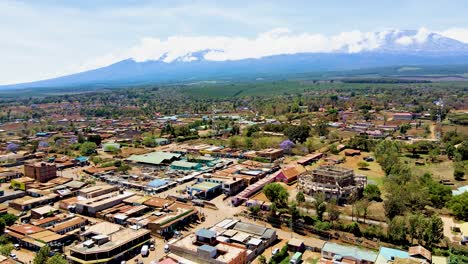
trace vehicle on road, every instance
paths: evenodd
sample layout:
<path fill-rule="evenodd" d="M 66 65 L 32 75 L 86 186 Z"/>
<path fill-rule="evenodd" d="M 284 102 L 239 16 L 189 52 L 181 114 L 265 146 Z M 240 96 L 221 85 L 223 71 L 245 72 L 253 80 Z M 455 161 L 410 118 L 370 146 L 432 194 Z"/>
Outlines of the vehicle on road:
<path fill-rule="evenodd" d="M 148 256 L 149 252 L 149 248 L 148 245 L 143 245 L 141 249 L 141 255 L 144 257 Z"/>

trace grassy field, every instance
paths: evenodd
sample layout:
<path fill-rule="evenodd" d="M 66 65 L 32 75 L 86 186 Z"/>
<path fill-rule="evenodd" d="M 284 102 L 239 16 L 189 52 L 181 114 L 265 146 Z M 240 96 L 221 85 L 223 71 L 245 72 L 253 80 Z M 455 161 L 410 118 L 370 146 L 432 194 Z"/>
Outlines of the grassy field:
<path fill-rule="evenodd" d="M 468 126 L 456 125 L 443 125 L 442 128 L 442 133 L 445 133 L 449 131 L 456 131 L 461 134 L 467 136 L 468 136 Z"/>

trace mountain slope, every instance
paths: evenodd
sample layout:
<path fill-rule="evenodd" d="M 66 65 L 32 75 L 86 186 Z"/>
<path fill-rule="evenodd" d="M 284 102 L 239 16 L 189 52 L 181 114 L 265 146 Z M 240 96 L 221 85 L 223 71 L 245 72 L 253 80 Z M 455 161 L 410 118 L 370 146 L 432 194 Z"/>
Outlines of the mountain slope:
<path fill-rule="evenodd" d="M 34 88 L 45 87 L 70 87 L 74 86 L 113 87 L 141 84 L 176 82 L 189 82 L 207 80 L 230 80 L 240 78 L 261 78 L 311 72 L 351 70 L 356 69 L 405 65 L 441 65 L 464 64 L 468 63 L 468 44 L 433 33 L 422 33 L 418 31 L 406 30 L 408 31 L 387 31 L 368 36 L 362 39 L 362 43 L 374 42 L 374 48 L 358 52 L 350 52 L 354 47 L 344 46 L 333 52 L 323 53 L 310 53 L 282 54 L 253 59 L 249 59 L 218 61 L 207 60 L 205 55 L 213 50 L 202 50 L 186 54 L 167 63 L 165 54 L 157 60 L 151 60 L 140 62 L 130 59 L 124 60 L 108 66 L 93 70 L 38 82 L 1 86 L 0 89 Z M 354 46 L 362 44 L 358 41 Z"/>

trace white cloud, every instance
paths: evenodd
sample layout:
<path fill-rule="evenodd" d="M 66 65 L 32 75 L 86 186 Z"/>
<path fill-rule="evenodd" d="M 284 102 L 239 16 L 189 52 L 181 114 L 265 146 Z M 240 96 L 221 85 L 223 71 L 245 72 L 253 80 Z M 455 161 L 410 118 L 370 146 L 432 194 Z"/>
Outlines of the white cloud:
<path fill-rule="evenodd" d="M 440 34 L 447 37 L 452 38 L 465 43 L 468 43 L 468 28 L 463 28 L 453 27 L 455 28 L 450 28 L 446 30 L 438 32 Z"/>
<path fill-rule="evenodd" d="M 413 44 L 420 44 L 424 43 L 432 32 L 427 29 L 428 28 L 422 27 L 413 35 L 411 36 L 403 36 L 396 39 L 395 42 L 396 43 L 400 45 L 407 46 Z M 395 33 L 400 33 L 400 31 L 399 31 Z"/>
<path fill-rule="evenodd" d="M 395 40 L 396 43 L 402 45 L 406 46 L 412 44 L 413 42 L 413 38 L 408 36 L 405 36 L 401 37 Z"/>
<path fill-rule="evenodd" d="M 148 38 L 142 38 L 139 44 L 129 49 L 118 54 L 109 54 L 84 64 L 81 70 L 107 65 L 122 59 L 131 58 L 137 61 L 157 60 L 161 59 L 165 62 L 171 62 L 177 59 L 187 61 L 191 61 L 195 59 L 191 54 L 199 51 L 208 50 L 203 59 L 216 61 L 245 59 L 248 58 L 258 58 L 280 54 L 292 54 L 306 52 L 333 52 L 337 51 L 354 53 L 364 51 L 372 50 L 378 48 L 385 37 L 385 34 L 370 32 L 353 31 L 345 32 L 332 36 L 326 36 L 322 34 L 304 33 L 296 33 L 292 32 L 286 28 L 277 28 L 270 31 L 261 33 L 252 38 L 240 37 L 214 36 L 181 36 L 183 35 L 172 36 L 165 39 L 146 37 Z"/>

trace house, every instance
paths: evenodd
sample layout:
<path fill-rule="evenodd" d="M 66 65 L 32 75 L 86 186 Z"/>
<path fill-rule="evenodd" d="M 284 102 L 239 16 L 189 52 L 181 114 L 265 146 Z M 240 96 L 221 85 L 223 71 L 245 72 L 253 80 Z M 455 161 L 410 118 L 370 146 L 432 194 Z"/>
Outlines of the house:
<path fill-rule="evenodd" d="M 297 164 L 304 166 L 309 165 L 319 160 L 323 157 L 323 153 L 311 153 L 313 154 L 309 154 L 301 158 L 297 161 Z"/>
<path fill-rule="evenodd" d="M 278 171 L 274 180 L 283 182 L 287 184 L 297 181 L 299 175 L 300 175 L 306 172 L 305 168 L 300 165 L 296 165 L 298 166 L 291 166 L 283 168 L 279 171 Z"/>
<path fill-rule="evenodd" d="M 426 262 L 427 263 L 432 263 L 432 255 L 430 251 L 423 247 L 419 245 L 418 246 L 414 246 L 409 248 L 408 252 L 411 258 L 414 258 L 419 259 Z"/>
<path fill-rule="evenodd" d="M 54 215 L 54 213 L 58 211 L 59 210 L 49 205 L 46 205 L 41 207 L 31 209 L 31 218 L 36 219 Z"/>
<path fill-rule="evenodd" d="M 305 250 L 305 246 L 304 241 L 296 238 L 293 238 L 289 240 L 287 244 L 288 246 L 288 251 L 293 252 L 304 252 Z"/>
<path fill-rule="evenodd" d="M 344 151 L 345 156 L 353 156 L 360 155 L 361 153 L 361 151 L 360 150 L 348 149 Z"/>
<path fill-rule="evenodd" d="M 369 250 L 358 248 L 358 247 L 342 245 L 330 242 L 326 242 L 323 247 L 321 253 L 322 263 L 331 263 L 335 264 L 342 263 L 370 264 L 374 264 L 378 255 L 374 252 Z"/>
<path fill-rule="evenodd" d="M 160 146 L 166 145 L 170 144 L 170 140 L 166 138 L 156 138 L 155 141 L 156 144 Z"/>
<path fill-rule="evenodd" d="M 283 157 L 283 151 L 282 149 L 268 148 L 270 149 L 260 150 L 262 151 L 257 151 L 256 154 L 260 157 L 268 159 L 270 162 L 282 157 Z"/>
<path fill-rule="evenodd" d="M 413 115 L 414 114 L 405 112 L 401 112 L 399 113 L 394 113 L 393 118 L 394 121 L 409 121 L 413 119 Z"/>
<path fill-rule="evenodd" d="M 378 254 L 377 258 L 375 262 L 377 264 L 384 264 L 391 263 L 397 259 L 408 259 L 410 254 L 406 251 L 402 251 L 402 250 L 384 247 L 381 247 Z"/>

